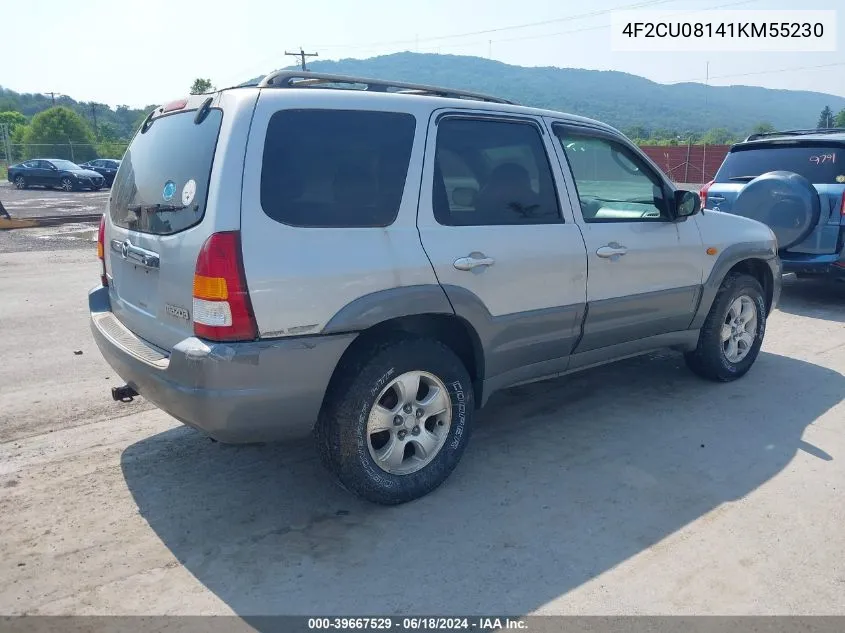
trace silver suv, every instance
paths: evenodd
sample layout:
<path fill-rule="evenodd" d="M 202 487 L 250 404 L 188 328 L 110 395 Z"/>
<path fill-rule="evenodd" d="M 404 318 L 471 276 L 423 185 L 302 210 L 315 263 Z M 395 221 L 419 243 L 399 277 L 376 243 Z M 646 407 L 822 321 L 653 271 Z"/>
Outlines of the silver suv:
<path fill-rule="evenodd" d="M 474 413 L 495 391 L 667 347 L 684 352 L 690 369 L 707 378 L 728 382 L 747 372 L 759 353 L 768 316 L 780 295 L 781 273 L 774 234 L 758 221 L 707 210 L 701 214 L 698 194 L 679 190 L 628 139 L 607 125 L 580 117 L 515 105 L 500 99 L 436 87 L 284 71 L 251 85 L 180 100 L 152 112 L 130 145 L 117 175 L 98 239 L 103 280 L 89 295 L 92 332 L 104 357 L 127 383 L 112 393 L 119 400 L 139 393 L 179 420 L 224 442 L 269 441 L 312 430 L 325 463 L 347 489 L 378 503 L 397 504 L 428 494 L 449 476 L 467 446 Z"/>

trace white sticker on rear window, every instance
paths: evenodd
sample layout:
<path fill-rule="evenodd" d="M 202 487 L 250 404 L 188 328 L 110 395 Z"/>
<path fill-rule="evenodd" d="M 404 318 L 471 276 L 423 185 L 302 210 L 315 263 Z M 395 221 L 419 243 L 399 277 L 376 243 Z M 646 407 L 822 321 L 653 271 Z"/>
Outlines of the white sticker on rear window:
<path fill-rule="evenodd" d="M 182 204 L 186 206 L 190 205 L 194 198 L 196 193 L 196 184 L 195 180 L 191 179 L 185 183 L 182 192 Z"/>

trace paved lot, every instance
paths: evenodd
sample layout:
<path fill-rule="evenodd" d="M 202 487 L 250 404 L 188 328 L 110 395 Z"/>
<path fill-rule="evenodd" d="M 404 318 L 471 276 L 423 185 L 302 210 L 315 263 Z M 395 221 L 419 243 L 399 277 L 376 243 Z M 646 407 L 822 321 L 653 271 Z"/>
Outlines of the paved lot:
<path fill-rule="evenodd" d="M 476 613 L 683 614 L 845 614 L 845 434 L 845 287 L 790 283 L 781 309 L 771 318 L 764 351 L 752 372 L 740 382 L 718 386 L 691 377 L 676 354 L 660 354 L 498 394 L 477 420 L 477 430 L 462 463 L 444 487 L 422 500 L 397 508 L 377 508 L 351 498 L 328 479 L 309 443 L 232 447 L 211 442 L 138 399 L 129 405 L 111 402 L 107 389 L 119 380 L 99 356 L 87 330 L 85 293 L 98 277 L 92 246 L 81 241 L 74 249 L 0 254 L 0 318 L 4 347 L 0 381 L 0 613 L 149 614 L 205 613 L 270 614 Z"/>
<path fill-rule="evenodd" d="M 99 213 L 104 212 L 109 196 L 109 189 L 104 189 L 98 192 L 83 191 L 67 192 L 42 188 L 33 188 L 25 190 L 17 190 L 8 182 L 2 181 L 0 185 L 0 200 L 11 216 L 18 218 L 27 218 L 39 216 L 73 215 Z"/>

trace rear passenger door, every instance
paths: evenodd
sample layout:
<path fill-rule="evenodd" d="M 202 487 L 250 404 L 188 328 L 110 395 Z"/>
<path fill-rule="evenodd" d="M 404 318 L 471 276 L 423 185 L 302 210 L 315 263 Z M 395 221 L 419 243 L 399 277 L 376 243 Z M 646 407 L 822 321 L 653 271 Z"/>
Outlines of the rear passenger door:
<path fill-rule="evenodd" d="M 415 222 L 426 117 L 421 121 L 413 113 L 419 99 L 393 100 L 384 111 L 372 99 L 348 99 L 343 90 L 266 90 L 261 93 L 251 124 L 244 176 L 241 222 L 244 267 L 259 330 L 262 338 L 319 333 L 335 315 L 355 301 L 381 291 L 426 285 L 447 305 L 421 245 Z M 376 313 L 382 305 L 378 298 L 371 297 Z"/>
<path fill-rule="evenodd" d="M 575 215 L 582 228 L 587 249 L 589 272 L 587 288 L 588 311 L 583 336 L 575 352 L 582 352 L 686 329 L 692 319 L 701 288 L 704 259 L 704 249 L 695 221 L 688 219 L 673 220 L 670 205 L 672 189 L 659 173 L 622 137 L 606 130 L 576 125 L 556 123 L 552 126 L 562 166 L 569 166 L 566 175 L 572 179 L 573 206 L 578 205 Z"/>
<path fill-rule="evenodd" d="M 484 347 L 487 379 L 510 374 L 517 381 L 562 370 L 579 333 L 585 300 L 586 260 L 584 241 L 572 218 L 566 195 L 558 196 L 558 176 L 549 160 L 550 138 L 540 119 L 446 111 L 433 113 L 428 131 L 418 222 L 422 244 L 456 312 L 474 325 Z"/>

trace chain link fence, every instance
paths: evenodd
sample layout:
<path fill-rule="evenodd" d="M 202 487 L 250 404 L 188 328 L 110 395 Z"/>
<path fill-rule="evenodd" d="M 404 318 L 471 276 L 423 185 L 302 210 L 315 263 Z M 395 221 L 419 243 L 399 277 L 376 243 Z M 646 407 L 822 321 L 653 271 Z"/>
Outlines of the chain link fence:
<path fill-rule="evenodd" d="M 128 141 L 102 141 L 93 143 L 79 143 L 31 144 L 7 143 L 0 142 L 0 179 L 5 179 L 8 166 L 26 160 L 35 158 L 48 159 L 65 159 L 80 164 L 98 158 L 121 159 L 128 146 Z"/>

